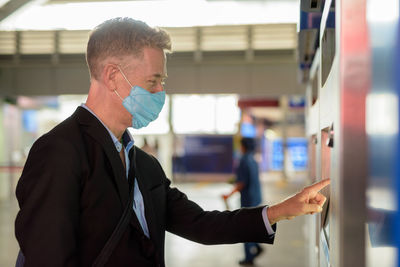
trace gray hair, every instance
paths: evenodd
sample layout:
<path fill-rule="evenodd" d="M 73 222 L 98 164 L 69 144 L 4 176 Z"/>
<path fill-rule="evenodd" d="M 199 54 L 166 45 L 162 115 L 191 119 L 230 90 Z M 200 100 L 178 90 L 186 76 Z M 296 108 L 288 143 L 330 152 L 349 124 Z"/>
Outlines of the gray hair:
<path fill-rule="evenodd" d="M 98 80 L 104 66 L 103 65 L 104 60 L 111 57 L 121 59 L 125 56 L 132 55 L 138 57 L 142 56 L 143 47 L 149 47 L 162 49 L 165 52 L 171 52 L 171 40 L 169 35 L 165 30 L 155 27 L 151 27 L 141 21 L 130 18 L 120 18 L 110 19 L 97 26 L 90 34 L 87 46 L 86 59 L 91 77 Z"/>

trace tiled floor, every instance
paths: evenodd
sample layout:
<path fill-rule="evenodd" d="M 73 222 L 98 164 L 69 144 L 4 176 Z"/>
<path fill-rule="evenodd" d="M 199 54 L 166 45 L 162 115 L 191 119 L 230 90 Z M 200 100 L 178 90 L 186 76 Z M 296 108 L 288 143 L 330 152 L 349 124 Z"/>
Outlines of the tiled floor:
<path fill-rule="evenodd" d="M 14 222 L 17 211 L 17 205 L 16 200 L 13 199 L 13 201 L 0 201 L 0 266 L 2 267 L 15 266 L 15 261 L 19 248 L 17 243 L 14 237 Z"/>
<path fill-rule="evenodd" d="M 240 266 L 236 263 L 244 257 L 243 244 L 228 245 L 208 246 L 199 244 L 168 234 L 166 241 L 166 256 L 167 266 L 174 267 L 220 267 L 224 266 L 229 267 Z M 306 243 L 305 217 L 300 217 L 293 220 L 280 222 L 274 245 L 262 245 L 265 251 L 255 262 L 257 266 L 274 267 L 306 267 L 308 251 Z M 189 198 L 194 200 L 205 209 L 211 210 L 215 209 L 224 210 L 224 205 L 220 198 L 220 195 L 230 191 L 230 185 L 224 184 L 179 184 L 178 187 L 187 194 Z M 301 183 L 290 183 L 284 186 L 274 181 L 265 181 L 263 184 L 263 192 L 265 203 L 273 203 L 279 201 L 300 189 L 304 185 Z M 239 207 L 239 196 L 237 195 L 228 201 L 231 209 Z"/>
<path fill-rule="evenodd" d="M 238 266 L 237 262 L 243 257 L 243 244 L 228 245 L 208 246 L 195 243 L 167 233 L 166 242 L 166 262 L 168 267 L 233 267 Z M 280 222 L 274 245 L 263 245 L 265 251 L 256 261 L 257 266 L 274 267 L 306 267 L 307 255 L 305 217 L 300 217 L 293 220 Z M 15 266 L 15 260 L 18 250 L 18 245 L 14 237 L 14 221 L 17 210 L 16 200 L 0 202 L 0 267 Z M 216 209 L 222 210 L 226 208 L 220 197 L 221 194 L 229 192 L 231 188 L 229 184 L 192 183 L 188 184 L 177 184 L 175 185 L 188 195 L 189 198 L 195 201 L 205 209 L 215 210 Z M 263 190 L 265 203 L 274 203 L 282 199 L 295 192 L 303 186 L 303 182 L 291 182 L 285 185 L 278 182 L 273 178 L 267 176 L 263 178 Z M 239 207 L 239 194 L 229 200 L 230 208 L 233 209 Z"/>

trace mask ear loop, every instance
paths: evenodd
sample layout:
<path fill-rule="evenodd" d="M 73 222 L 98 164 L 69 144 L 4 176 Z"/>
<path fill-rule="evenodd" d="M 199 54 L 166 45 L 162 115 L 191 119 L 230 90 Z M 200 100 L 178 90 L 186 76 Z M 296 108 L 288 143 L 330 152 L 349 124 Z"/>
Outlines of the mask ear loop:
<path fill-rule="evenodd" d="M 124 73 L 121 69 L 119 65 L 117 65 L 118 68 L 124 78 L 131 87 L 132 89 L 133 86 L 132 85 L 127 78 Z"/>
<path fill-rule="evenodd" d="M 115 88 L 114 91 L 116 94 L 121 100 L 122 102 L 123 100 L 123 99 L 116 90 Z"/>
<path fill-rule="evenodd" d="M 124 78 L 131 87 L 131 88 L 133 87 L 127 78 L 122 70 L 118 64 L 117 67 Z M 123 101 L 123 99 L 116 90 L 115 88 L 114 91 L 121 100 Z"/>

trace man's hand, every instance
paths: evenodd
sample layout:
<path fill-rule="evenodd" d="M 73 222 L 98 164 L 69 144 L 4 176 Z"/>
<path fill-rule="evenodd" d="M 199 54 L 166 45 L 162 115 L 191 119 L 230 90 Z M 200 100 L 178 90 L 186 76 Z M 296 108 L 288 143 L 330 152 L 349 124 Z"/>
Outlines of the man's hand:
<path fill-rule="evenodd" d="M 291 219 L 297 216 L 308 214 L 311 214 L 322 211 L 322 207 L 326 200 L 326 197 L 318 192 L 325 187 L 330 184 L 330 179 L 326 179 L 321 181 L 310 186 L 306 187 L 300 192 L 296 194 L 277 204 L 268 207 L 267 212 L 268 218 L 271 225 L 281 220 L 286 219 Z"/>

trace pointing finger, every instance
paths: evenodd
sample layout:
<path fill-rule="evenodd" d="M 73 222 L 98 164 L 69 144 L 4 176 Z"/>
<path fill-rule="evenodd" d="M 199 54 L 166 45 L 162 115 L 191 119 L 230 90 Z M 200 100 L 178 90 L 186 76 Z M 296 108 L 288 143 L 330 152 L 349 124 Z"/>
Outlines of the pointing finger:
<path fill-rule="evenodd" d="M 328 178 L 329 179 L 325 179 L 310 186 L 306 187 L 306 190 L 310 192 L 318 192 L 328 185 L 330 184 L 330 179 Z"/>

